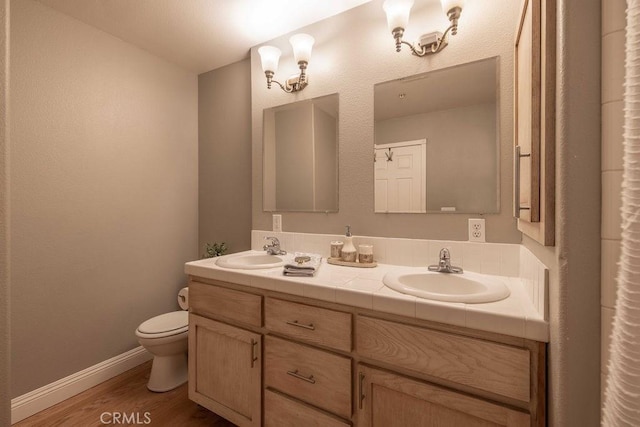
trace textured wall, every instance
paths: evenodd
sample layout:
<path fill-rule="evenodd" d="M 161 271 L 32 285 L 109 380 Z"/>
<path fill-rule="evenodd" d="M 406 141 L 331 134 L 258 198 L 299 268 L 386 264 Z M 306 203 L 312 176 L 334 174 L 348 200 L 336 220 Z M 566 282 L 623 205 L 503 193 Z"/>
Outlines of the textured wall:
<path fill-rule="evenodd" d="M 601 241 L 602 261 L 601 284 L 602 354 L 601 368 L 603 393 L 606 385 L 605 381 L 609 359 L 610 336 L 615 309 L 617 264 L 620 259 L 621 229 L 621 188 L 623 169 L 623 124 L 624 120 L 623 103 L 623 89 L 625 49 L 625 18 L 626 0 L 603 0 L 602 5 L 602 155 L 601 165 L 602 175 L 602 220 Z"/>
<path fill-rule="evenodd" d="M 557 25 L 556 180 L 556 247 L 546 248 L 527 238 L 522 242 L 550 268 L 549 300 L 550 332 L 548 382 L 548 414 L 550 426 L 599 426 L 600 390 L 600 297 L 600 89 L 600 1 L 586 2 L 579 0 L 557 0 Z"/>
<path fill-rule="evenodd" d="M 197 76 L 32 0 L 11 1 L 11 180 L 12 396 L 20 395 L 139 346 L 133 331 L 145 319 L 177 308 L 176 292 L 185 282 L 182 263 L 197 258 Z"/>
<path fill-rule="evenodd" d="M 500 214 L 485 215 L 488 242 L 521 242 L 521 236 L 512 217 L 512 170 L 513 43 L 520 2 L 511 0 L 480 0 L 469 2 L 462 14 L 458 34 L 450 39 L 450 45 L 442 52 L 424 59 L 410 55 L 405 47 L 401 53 L 395 53 L 393 38 L 388 30 L 381 0 L 374 1 L 300 30 L 314 36 L 316 40 L 309 68 L 310 84 L 301 94 L 287 94 L 276 87 L 268 91 L 256 47 L 252 49 L 253 229 L 271 230 L 271 214 L 263 212 L 262 195 L 262 109 L 334 93 L 339 93 L 339 212 L 335 214 L 283 213 L 283 230 L 288 231 L 328 233 L 341 233 L 345 224 L 351 224 L 355 234 L 382 236 L 467 240 L 467 218 L 476 216 L 461 214 L 374 214 L 374 184 L 373 151 L 374 134 L 373 101 L 374 84 L 499 55 L 500 109 Z M 418 34 L 438 29 L 444 30 L 448 22 L 438 2 L 422 2 L 412 14 L 406 39 L 413 41 Z M 295 71 L 291 49 L 287 36 L 270 41 L 284 51 L 276 78 L 282 80 Z"/>
<path fill-rule="evenodd" d="M 249 59 L 198 76 L 199 152 L 198 156 L 199 170 L 199 247 L 202 254 L 207 243 L 227 241 L 231 253 L 251 249 L 251 131 L 250 114 L 251 108 L 250 63 Z"/>
<path fill-rule="evenodd" d="M 8 147 L 8 75 L 9 21 L 9 0 L 0 0 L 0 7 L 0 425 L 10 425 L 10 355 L 9 310 L 10 306 L 9 277 L 9 246 L 8 235 L 9 201 L 8 195 L 9 185 L 9 179 L 8 168 L 9 164 Z"/>

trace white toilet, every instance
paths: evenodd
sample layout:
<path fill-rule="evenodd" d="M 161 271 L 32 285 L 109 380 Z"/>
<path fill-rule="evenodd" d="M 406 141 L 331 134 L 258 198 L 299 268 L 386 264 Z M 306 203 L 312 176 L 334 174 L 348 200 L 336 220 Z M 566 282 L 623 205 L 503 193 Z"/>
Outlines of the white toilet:
<path fill-rule="evenodd" d="M 140 344 L 147 350 L 154 355 L 151 372 L 147 388 L 155 392 L 165 392 L 173 389 L 187 382 L 188 376 L 187 360 L 188 334 L 188 289 L 183 287 L 178 296 L 178 303 L 183 310 L 166 313 L 152 318 L 142 323 L 136 330 L 136 335 Z"/>

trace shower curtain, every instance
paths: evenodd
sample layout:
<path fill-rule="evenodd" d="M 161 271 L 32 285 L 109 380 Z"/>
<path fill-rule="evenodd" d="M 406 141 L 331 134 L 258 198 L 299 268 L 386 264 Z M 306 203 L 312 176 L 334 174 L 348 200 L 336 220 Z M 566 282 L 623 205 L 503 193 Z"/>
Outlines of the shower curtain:
<path fill-rule="evenodd" d="M 607 427 L 630 426 L 640 426 L 640 0 L 627 0 L 625 81 L 624 86 L 624 166 L 622 190 L 622 245 L 620 262 L 617 279 L 618 286 L 609 365 L 602 423 Z"/>

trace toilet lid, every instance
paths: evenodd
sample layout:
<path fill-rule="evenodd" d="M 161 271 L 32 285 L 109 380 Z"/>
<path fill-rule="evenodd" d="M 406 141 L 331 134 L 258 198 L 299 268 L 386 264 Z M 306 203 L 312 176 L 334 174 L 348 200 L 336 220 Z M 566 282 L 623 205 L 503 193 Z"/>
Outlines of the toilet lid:
<path fill-rule="evenodd" d="M 174 312 L 166 313 L 152 318 L 144 322 L 139 326 L 138 331 L 147 334 L 159 334 L 186 328 L 188 328 L 188 311 L 176 311 Z"/>

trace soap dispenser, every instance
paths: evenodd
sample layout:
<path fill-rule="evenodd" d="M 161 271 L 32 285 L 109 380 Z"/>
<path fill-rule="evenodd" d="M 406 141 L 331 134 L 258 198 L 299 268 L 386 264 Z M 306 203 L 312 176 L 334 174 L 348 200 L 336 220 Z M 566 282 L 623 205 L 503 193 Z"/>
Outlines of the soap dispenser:
<path fill-rule="evenodd" d="M 355 262 L 357 255 L 356 249 L 353 243 L 353 238 L 350 229 L 351 228 L 348 224 L 346 227 L 345 240 L 344 245 L 342 249 L 341 256 L 342 260 L 348 262 Z"/>

